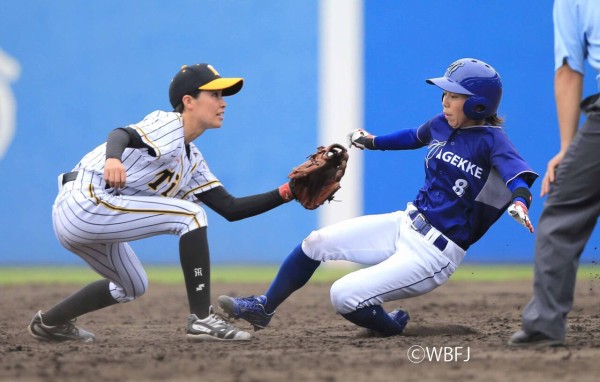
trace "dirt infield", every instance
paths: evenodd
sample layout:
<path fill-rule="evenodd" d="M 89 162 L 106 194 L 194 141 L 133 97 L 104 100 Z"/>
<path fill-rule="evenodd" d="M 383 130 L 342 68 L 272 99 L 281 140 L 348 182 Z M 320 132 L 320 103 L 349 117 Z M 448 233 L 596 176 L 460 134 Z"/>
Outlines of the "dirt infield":
<path fill-rule="evenodd" d="M 600 280 L 579 281 L 575 305 L 570 317 L 570 329 L 567 347 L 537 350 L 512 349 L 505 345 L 507 338 L 518 328 L 521 307 L 529 300 L 531 282 L 489 283 L 451 282 L 428 295 L 404 301 L 403 305 L 411 312 L 412 319 L 403 336 L 392 338 L 372 338 L 334 313 L 329 302 L 329 285 L 312 283 L 294 295 L 280 308 L 268 329 L 258 332 L 250 343 L 190 343 L 185 341 L 186 299 L 183 286 L 152 285 L 147 295 L 130 304 L 114 306 L 80 318 L 79 325 L 95 333 L 98 339 L 94 344 L 65 343 L 59 344 L 41 343 L 29 337 L 25 327 L 37 309 L 45 308 L 75 290 L 73 286 L 50 287 L 46 285 L 23 287 L 1 287 L 2 325 L 0 329 L 0 381 L 346 381 L 454 381 L 459 380 L 484 381 L 597 381 L 600 370 Z M 265 284 L 219 284 L 213 286 L 214 301 L 219 294 L 248 294 L 264 291 Z M 408 356 L 412 346 L 412 355 L 421 363 L 412 363 Z M 238 322 L 241 327 L 250 329 L 246 322 Z"/>

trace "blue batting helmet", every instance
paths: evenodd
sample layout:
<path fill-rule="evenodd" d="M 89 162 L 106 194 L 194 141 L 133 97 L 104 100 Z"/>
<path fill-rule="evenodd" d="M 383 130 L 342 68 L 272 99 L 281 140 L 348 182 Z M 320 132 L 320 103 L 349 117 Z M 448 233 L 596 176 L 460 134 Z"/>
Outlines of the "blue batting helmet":
<path fill-rule="evenodd" d="M 500 76 L 493 67 L 482 61 L 471 58 L 463 58 L 452 63 L 446 71 L 443 77 L 435 78 L 426 80 L 427 83 L 435 85 L 444 90 L 452 93 L 465 94 L 470 96 L 465 102 L 463 110 L 466 116 L 474 120 L 480 120 L 485 119 L 497 113 L 502 94 L 502 82 Z"/>

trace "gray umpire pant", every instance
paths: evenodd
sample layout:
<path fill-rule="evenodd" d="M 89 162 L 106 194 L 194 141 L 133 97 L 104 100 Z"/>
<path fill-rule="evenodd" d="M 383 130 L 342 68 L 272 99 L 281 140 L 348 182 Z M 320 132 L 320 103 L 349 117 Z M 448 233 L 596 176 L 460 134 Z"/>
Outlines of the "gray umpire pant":
<path fill-rule="evenodd" d="M 535 259 L 534 292 L 533 297 L 524 309 L 522 316 L 522 326 L 524 331 L 528 333 L 540 332 L 554 339 L 565 340 L 567 321 L 566 316 L 572 308 L 577 271 L 580 256 L 595 226 L 600 213 L 600 93 L 585 99 L 580 105 L 587 118 L 584 124 L 577 133 L 557 169 L 555 182 L 553 183 L 538 224 L 535 242 Z"/>

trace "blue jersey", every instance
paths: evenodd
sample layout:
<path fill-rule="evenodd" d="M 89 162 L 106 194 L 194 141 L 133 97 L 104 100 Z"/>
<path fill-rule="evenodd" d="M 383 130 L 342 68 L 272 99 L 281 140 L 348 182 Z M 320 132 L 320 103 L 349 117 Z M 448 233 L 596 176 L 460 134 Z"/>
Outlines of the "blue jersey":
<path fill-rule="evenodd" d="M 485 125 L 454 129 L 448 124 L 442 113 L 415 129 L 408 129 L 374 138 L 376 149 L 388 150 L 393 149 L 412 149 L 427 146 L 428 150 L 425 159 L 425 183 L 414 200 L 414 205 L 422 212 L 432 225 L 465 250 L 479 239 L 503 213 L 511 201 L 511 191 L 507 188 L 508 183 L 518 178 L 523 179 L 530 187 L 538 176 L 521 157 L 501 127 Z"/>

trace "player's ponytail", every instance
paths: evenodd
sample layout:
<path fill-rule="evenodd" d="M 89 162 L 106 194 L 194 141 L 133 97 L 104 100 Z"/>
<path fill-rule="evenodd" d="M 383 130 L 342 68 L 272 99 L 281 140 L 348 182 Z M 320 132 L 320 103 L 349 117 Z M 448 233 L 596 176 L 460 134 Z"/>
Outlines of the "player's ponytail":
<path fill-rule="evenodd" d="M 496 114 L 486 118 L 485 121 L 487 125 L 498 126 L 502 126 L 504 123 L 504 118 L 500 117 Z"/>

